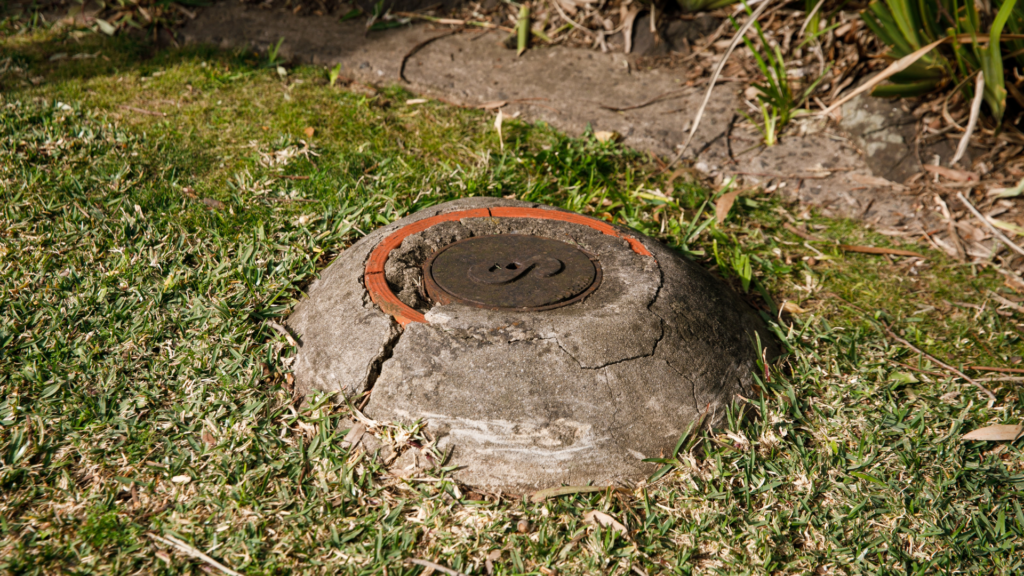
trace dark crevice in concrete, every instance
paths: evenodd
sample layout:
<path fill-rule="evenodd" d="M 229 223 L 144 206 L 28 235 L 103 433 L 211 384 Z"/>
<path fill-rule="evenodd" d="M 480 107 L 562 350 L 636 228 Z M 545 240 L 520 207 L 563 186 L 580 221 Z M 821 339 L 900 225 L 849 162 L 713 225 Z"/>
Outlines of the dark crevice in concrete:
<path fill-rule="evenodd" d="M 862 136 L 866 136 L 885 132 L 895 128 L 911 125 L 916 125 L 918 119 L 914 118 L 910 118 L 912 119 L 900 122 L 896 122 L 874 129 L 865 131 Z"/>
<path fill-rule="evenodd" d="M 404 331 L 392 317 L 389 329 L 389 333 L 379 352 L 371 361 L 368 367 L 367 372 L 364 390 L 371 391 L 380 375 L 384 363 L 393 356 L 393 352 L 399 341 Z"/>
<path fill-rule="evenodd" d="M 694 407 L 698 414 L 702 411 L 700 407 L 696 395 L 696 380 L 689 380 L 691 387 L 691 394 L 693 398 Z M 685 381 L 688 380 L 679 369 L 674 366 L 671 362 L 666 361 L 666 364 L 675 372 L 679 375 L 681 379 Z"/>
<path fill-rule="evenodd" d="M 590 371 L 601 370 L 608 367 L 642 358 L 647 358 L 655 356 L 658 344 L 665 338 L 665 321 L 659 316 L 655 314 L 659 321 L 661 332 L 650 353 L 632 356 L 590 367 L 585 366 L 568 350 L 564 347 L 557 337 L 547 338 L 535 338 L 520 340 L 517 341 L 554 341 L 563 352 L 579 365 L 579 369 Z"/>
<path fill-rule="evenodd" d="M 551 341 L 555 343 L 563 353 L 575 362 L 581 370 L 587 370 L 578 359 L 563 346 L 556 337 L 550 338 L 542 338 L 538 337 L 528 339 L 518 340 L 515 342 L 544 341 Z"/>

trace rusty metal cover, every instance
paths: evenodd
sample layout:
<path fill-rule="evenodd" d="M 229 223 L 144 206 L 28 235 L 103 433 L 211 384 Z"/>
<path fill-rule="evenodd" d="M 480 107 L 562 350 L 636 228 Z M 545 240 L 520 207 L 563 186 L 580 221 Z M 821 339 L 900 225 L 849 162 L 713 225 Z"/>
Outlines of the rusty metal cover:
<path fill-rule="evenodd" d="M 453 243 L 437 251 L 424 265 L 424 284 L 429 298 L 440 304 L 458 303 L 492 309 L 543 310 L 564 306 L 579 301 L 597 288 L 601 280 L 601 267 L 595 257 L 565 242 L 543 237 L 516 234 L 473 237 Z"/>

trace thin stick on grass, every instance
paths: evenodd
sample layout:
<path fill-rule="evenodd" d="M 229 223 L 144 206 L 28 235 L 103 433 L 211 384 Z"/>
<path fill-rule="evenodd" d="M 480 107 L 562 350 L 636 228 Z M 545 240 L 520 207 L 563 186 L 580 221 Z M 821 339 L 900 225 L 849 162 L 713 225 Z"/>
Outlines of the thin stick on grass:
<path fill-rule="evenodd" d="M 1013 310 L 1019 313 L 1024 314 L 1024 307 L 1008 299 L 1003 297 L 996 293 L 991 290 L 988 290 L 988 294 L 994 299 L 1001 304 L 1008 307 Z M 1022 373 L 1024 373 L 1024 370 L 1018 370 Z"/>
<path fill-rule="evenodd" d="M 923 356 L 943 368 L 955 374 L 971 384 L 987 395 L 989 399 L 988 406 L 990 408 L 995 404 L 996 398 L 993 393 L 986 388 L 967 376 L 962 372 L 931 355 L 919 349 L 904 339 L 895 334 L 888 325 L 879 320 L 879 324 L 890 338 L 902 344 L 911 350 Z M 837 298 L 867 317 L 871 316 L 864 309 L 854 304 L 845 298 L 833 292 L 826 292 L 828 294 Z"/>
<path fill-rule="evenodd" d="M 881 325 L 889 337 L 915 352 L 927 358 L 934 363 L 955 374 L 977 388 L 989 397 L 988 407 L 990 408 L 996 403 L 996 398 L 994 394 L 982 385 L 950 365 L 945 363 L 933 356 L 916 347 L 906 340 L 895 334 L 886 324 L 882 323 Z"/>
<path fill-rule="evenodd" d="M 292 335 L 288 329 L 280 324 L 272 320 L 268 320 L 267 325 L 284 337 L 290 345 L 296 348 L 300 346 L 296 339 Z"/>
<path fill-rule="evenodd" d="M 983 71 L 979 71 L 975 83 L 975 94 L 972 102 L 969 120 L 967 127 L 959 143 L 954 156 L 950 163 L 951 166 L 959 162 L 965 153 L 967 149 L 969 142 L 977 123 L 984 91 L 984 75 Z"/>
<path fill-rule="evenodd" d="M 187 555 L 206 563 L 210 566 L 217 569 L 230 576 L 242 576 L 241 574 L 225 566 L 202 552 L 169 534 L 165 538 L 149 532 L 149 537 L 163 544 L 170 546 Z"/>
<path fill-rule="evenodd" d="M 1024 369 L 1006 368 L 999 367 L 981 366 L 976 366 L 972 365 L 967 367 L 968 369 L 978 371 L 996 372 L 1011 373 L 1015 373 L 1024 374 Z"/>
<path fill-rule="evenodd" d="M 432 570 L 441 572 L 450 576 L 468 576 L 463 573 L 448 568 L 436 563 L 420 559 L 408 559 L 407 562 L 423 566 Z"/>
<path fill-rule="evenodd" d="M 1024 255 L 1024 249 L 1013 242 L 992 225 L 974 206 L 961 192 L 957 192 L 957 198 L 970 210 L 972 214 L 986 226 L 994 236 L 1007 246 L 1022 255 Z"/>
<path fill-rule="evenodd" d="M 773 1 L 765 0 L 750 16 L 733 38 L 729 46 L 717 65 L 710 79 L 709 84 L 701 104 L 694 119 L 693 124 L 687 137 L 675 160 L 669 166 L 682 157 L 696 133 L 716 83 L 723 69 L 731 54 L 753 24 Z"/>

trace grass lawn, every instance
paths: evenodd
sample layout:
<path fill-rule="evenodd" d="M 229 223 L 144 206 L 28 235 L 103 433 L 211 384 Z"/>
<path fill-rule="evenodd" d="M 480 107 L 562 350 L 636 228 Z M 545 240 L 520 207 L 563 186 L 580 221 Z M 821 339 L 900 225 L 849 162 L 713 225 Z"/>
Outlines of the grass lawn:
<path fill-rule="evenodd" d="M 992 407 L 976 388 L 887 336 L 883 326 L 953 366 L 1021 366 L 1023 317 L 996 306 L 987 291 L 1011 294 L 992 271 L 960 265 L 914 244 L 927 260 L 842 253 L 836 244 L 892 245 L 856 223 L 799 214 L 769 192 L 746 190 L 723 225 L 713 223 L 713 192 L 682 177 L 670 182 L 649 158 L 613 144 L 564 137 L 547 127 L 505 120 L 503 152 L 490 114 L 437 103 L 411 104 L 401 88 L 331 88 L 324 69 L 299 66 L 282 75 L 261 56 L 196 48 L 160 50 L 135 40 L 29 27 L 7 19 L 0 29 L 0 573 L 197 573 L 214 568 L 165 544 L 176 538 L 240 573 L 426 574 L 406 559 L 427 559 L 468 574 L 847 574 L 926 573 L 1019 574 L 1024 570 L 1024 443 L 964 442 L 963 433 L 989 424 L 1022 422 L 1021 379 L 967 370 L 998 397 Z M 566 495 L 535 504 L 526 498 L 481 496 L 435 472 L 412 479 L 393 478 L 370 454 L 341 448 L 348 408 L 317 399 L 300 408 L 290 393 L 290 346 L 267 322 L 286 315 L 315 275 L 361 234 L 428 205 L 472 195 L 512 195 L 617 220 L 675 246 L 743 288 L 750 267 L 749 298 L 770 311 L 788 301 L 806 310 L 774 317 L 790 353 L 763 384 L 764 396 L 739 406 L 726 430 L 701 430 L 686 440 L 668 471 L 630 491 Z M 421 434 L 416 428 L 392 427 L 378 433 L 399 450 Z M 583 516 L 594 509 L 616 518 L 629 532 L 590 526 Z M 807 224 L 822 241 L 806 241 L 783 227 Z"/>

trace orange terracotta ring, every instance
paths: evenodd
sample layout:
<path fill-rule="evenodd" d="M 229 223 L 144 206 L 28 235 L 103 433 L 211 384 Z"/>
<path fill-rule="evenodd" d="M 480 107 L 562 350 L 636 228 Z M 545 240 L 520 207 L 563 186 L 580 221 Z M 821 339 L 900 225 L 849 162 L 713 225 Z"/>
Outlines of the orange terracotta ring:
<path fill-rule="evenodd" d="M 384 266 L 391 251 L 398 247 L 406 237 L 425 230 L 440 223 L 471 218 L 502 217 L 507 218 L 528 218 L 561 221 L 590 227 L 607 235 L 623 239 L 629 243 L 633 251 L 643 256 L 652 257 L 651 252 L 637 239 L 621 232 L 613 226 L 599 220 L 574 213 L 539 208 L 495 207 L 457 211 L 441 214 L 412 223 L 397 230 L 385 238 L 374 250 L 369 257 L 365 271 L 364 282 L 372 301 L 386 313 L 392 315 L 402 327 L 414 322 L 427 323 L 424 315 L 400 301 L 387 284 L 384 272 Z"/>

